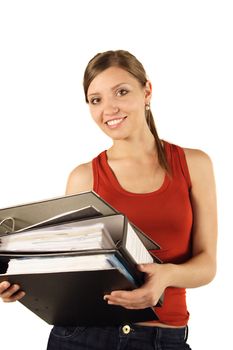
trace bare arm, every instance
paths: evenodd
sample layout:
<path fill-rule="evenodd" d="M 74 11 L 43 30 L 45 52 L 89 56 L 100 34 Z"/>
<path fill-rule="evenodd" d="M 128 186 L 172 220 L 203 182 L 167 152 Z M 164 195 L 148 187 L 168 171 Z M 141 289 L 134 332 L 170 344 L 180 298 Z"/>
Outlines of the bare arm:
<path fill-rule="evenodd" d="M 216 252 L 217 230 L 217 220 L 216 197 L 215 184 L 212 164 L 210 158 L 204 153 L 198 150 L 187 150 L 185 152 L 192 182 L 191 199 L 193 209 L 194 221 L 192 236 L 193 255 L 190 260 L 180 265 L 172 264 L 146 264 L 138 267 L 139 269 L 147 274 L 147 282 L 141 287 L 131 292 L 125 291 L 115 291 L 110 294 L 105 296 L 110 304 L 114 304 L 121 305 L 127 308 L 143 308 L 155 305 L 166 287 L 191 288 L 198 287 L 208 283 L 214 278 L 216 271 Z"/>
<path fill-rule="evenodd" d="M 214 278 L 216 271 L 216 253 L 217 231 L 217 209 L 215 183 L 211 159 L 204 152 L 193 150 L 187 150 L 185 151 L 192 183 L 191 198 L 194 218 L 193 233 L 193 257 L 187 262 L 181 265 L 177 265 L 173 266 L 172 274 L 170 283 L 174 286 L 179 287 L 185 287 L 189 288 L 196 287 L 209 283 Z"/>
<path fill-rule="evenodd" d="M 88 191 L 92 190 L 93 186 L 92 166 L 91 162 L 83 164 L 82 164 L 76 167 L 70 174 L 67 183 L 66 190 L 66 194 L 73 194 L 81 192 Z"/>

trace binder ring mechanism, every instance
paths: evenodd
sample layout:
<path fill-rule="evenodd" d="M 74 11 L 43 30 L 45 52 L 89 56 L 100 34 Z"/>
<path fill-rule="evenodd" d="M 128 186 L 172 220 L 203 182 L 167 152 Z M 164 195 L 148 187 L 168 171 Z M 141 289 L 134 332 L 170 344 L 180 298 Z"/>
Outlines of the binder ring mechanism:
<path fill-rule="evenodd" d="M 11 217 L 7 217 L 1 221 L 0 222 L 0 230 L 2 226 L 5 230 L 5 232 L 3 233 L 9 234 L 7 233 L 11 233 L 15 231 L 15 219 Z"/>

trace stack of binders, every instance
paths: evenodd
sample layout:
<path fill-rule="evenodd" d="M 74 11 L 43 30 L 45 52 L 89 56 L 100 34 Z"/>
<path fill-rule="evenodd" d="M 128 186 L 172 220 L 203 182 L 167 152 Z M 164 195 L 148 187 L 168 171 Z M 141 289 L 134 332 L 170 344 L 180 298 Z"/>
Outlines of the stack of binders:
<path fill-rule="evenodd" d="M 51 325 L 63 326 L 108 325 L 120 324 L 127 322 L 138 322 L 158 319 L 152 307 L 139 310 L 131 310 L 118 306 L 109 305 L 102 297 L 114 290 L 132 290 L 142 285 L 144 281 L 144 275 L 138 271 L 136 265 L 142 263 L 152 263 L 157 258 L 151 256 L 148 250 L 161 248 L 129 221 L 126 216 L 114 209 L 94 192 L 90 191 L 74 195 L 21 205 L 0 210 L 0 282 L 7 280 L 11 283 L 19 284 L 26 294 L 20 302 L 38 316 Z"/>

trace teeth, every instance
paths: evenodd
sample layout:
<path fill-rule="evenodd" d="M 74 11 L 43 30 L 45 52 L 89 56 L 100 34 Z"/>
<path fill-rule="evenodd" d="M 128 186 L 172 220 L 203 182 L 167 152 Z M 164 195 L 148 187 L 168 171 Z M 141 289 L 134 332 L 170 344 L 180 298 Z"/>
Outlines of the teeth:
<path fill-rule="evenodd" d="M 122 118 L 120 119 L 118 119 L 107 121 L 107 124 L 111 126 L 114 125 L 118 124 L 124 119 Z"/>

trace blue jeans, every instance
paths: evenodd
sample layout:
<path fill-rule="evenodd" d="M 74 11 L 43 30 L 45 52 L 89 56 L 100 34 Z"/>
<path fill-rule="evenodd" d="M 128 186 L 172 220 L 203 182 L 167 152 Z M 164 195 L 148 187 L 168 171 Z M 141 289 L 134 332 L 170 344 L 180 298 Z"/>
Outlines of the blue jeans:
<path fill-rule="evenodd" d="M 191 349 L 187 343 L 188 329 L 187 327 L 181 328 L 171 328 L 149 327 L 134 325 L 126 325 L 124 326 L 98 327 L 54 327 L 52 330 L 49 338 L 47 350 L 186 350 Z"/>

